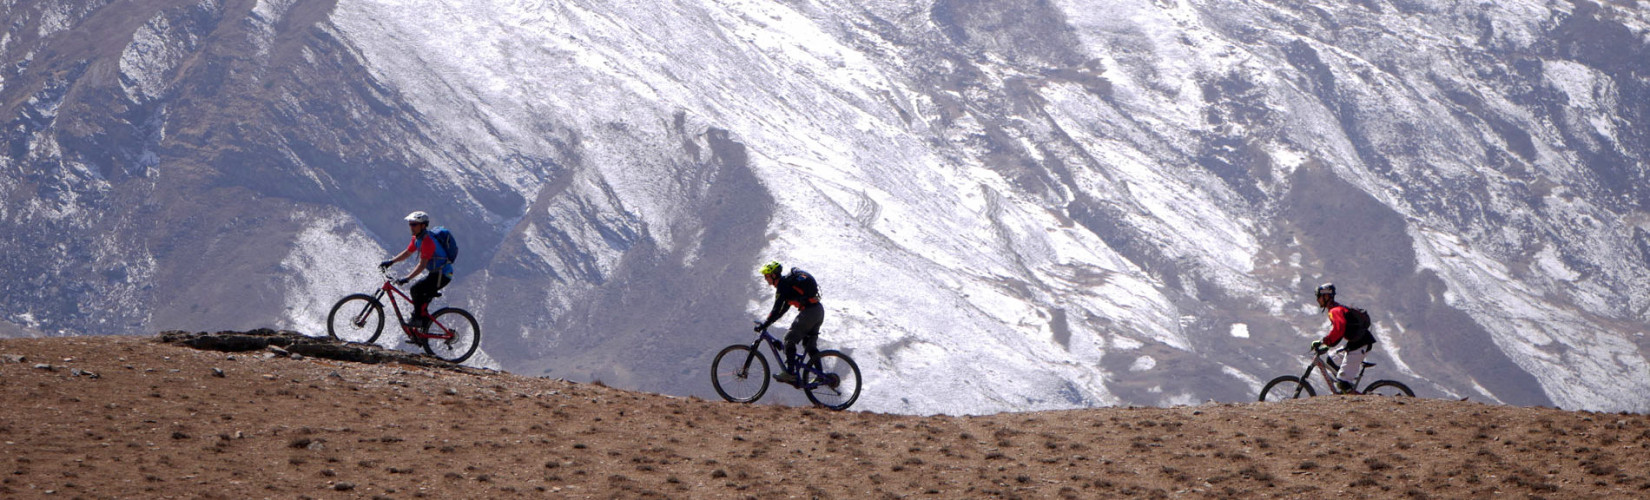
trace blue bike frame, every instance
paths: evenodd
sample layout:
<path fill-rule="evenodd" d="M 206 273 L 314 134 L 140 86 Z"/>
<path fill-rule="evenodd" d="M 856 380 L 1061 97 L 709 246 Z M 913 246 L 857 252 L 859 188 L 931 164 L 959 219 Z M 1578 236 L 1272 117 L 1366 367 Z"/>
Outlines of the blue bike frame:
<path fill-rule="evenodd" d="M 828 374 L 806 363 L 806 352 L 797 354 L 794 358 L 788 358 L 783 351 L 783 341 L 772 336 L 765 327 L 758 338 L 754 341 L 750 350 L 750 354 L 742 365 L 741 372 L 748 372 L 751 364 L 759 352 L 761 345 L 766 341 L 775 358 L 779 361 L 783 370 L 797 377 L 797 387 L 804 389 L 817 388 L 824 385 L 833 374 Z M 809 382 L 804 383 L 803 373 L 796 367 L 803 367 L 815 376 Z"/>

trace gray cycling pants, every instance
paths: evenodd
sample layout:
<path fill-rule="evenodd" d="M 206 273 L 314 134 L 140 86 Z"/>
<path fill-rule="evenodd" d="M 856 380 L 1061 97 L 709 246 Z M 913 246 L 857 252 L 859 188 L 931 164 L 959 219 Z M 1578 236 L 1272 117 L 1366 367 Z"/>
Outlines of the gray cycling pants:
<path fill-rule="evenodd" d="M 824 316 L 824 307 L 813 303 L 810 307 L 799 311 L 784 339 L 786 355 L 790 358 L 794 358 L 797 344 L 801 343 L 811 364 L 817 365 L 819 354 L 817 347 L 817 341 Z"/>

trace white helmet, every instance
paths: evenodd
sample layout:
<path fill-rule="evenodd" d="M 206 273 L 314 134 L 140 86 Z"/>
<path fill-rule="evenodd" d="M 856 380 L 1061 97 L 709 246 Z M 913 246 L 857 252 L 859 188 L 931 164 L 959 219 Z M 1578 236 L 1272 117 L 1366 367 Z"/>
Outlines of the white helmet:
<path fill-rule="evenodd" d="M 430 220 L 429 215 L 423 211 L 415 211 L 408 214 L 405 218 L 406 221 L 410 223 L 417 223 L 428 224 Z"/>

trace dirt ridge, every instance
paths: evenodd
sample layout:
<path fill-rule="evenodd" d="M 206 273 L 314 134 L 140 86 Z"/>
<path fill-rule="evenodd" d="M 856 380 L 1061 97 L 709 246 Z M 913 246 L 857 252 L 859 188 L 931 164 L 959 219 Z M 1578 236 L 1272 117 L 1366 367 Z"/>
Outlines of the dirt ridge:
<path fill-rule="evenodd" d="M 1650 492 L 1650 421 L 1645 415 L 1581 412 L 1438 400 L 1335 396 L 1280 403 L 1220 403 L 1168 408 L 1108 408 L 979 416 L 911 416 L 730 403 L 643 393 L 493 371 L 445 367 L 416 359 L 375 362 L 340 361 L 291 349 L 309 342 L 278 332 L 253 332 L 244 338 L 172 332 L 155 337 L 80 337 L 0 340 L 0 447 L 0 496 L 24 498 L 653 498 L 1125 498 L 1215 497 L 1248 498 L 1401 497 L 1642 498 Z M 185 347 L 261 339 L 274 345 L 232 352 Z"/>

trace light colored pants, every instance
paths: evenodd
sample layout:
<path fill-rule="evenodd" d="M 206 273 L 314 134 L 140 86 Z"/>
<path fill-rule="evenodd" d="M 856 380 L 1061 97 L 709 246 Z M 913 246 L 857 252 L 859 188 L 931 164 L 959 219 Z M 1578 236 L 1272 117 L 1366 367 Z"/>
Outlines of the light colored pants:
<path fill-rule="evenodd" d="M 1364 359 L 1373 346 L 1365 346 L 1354 350 L 1343 350 L 1337 354 L 1342 354 L 1341 365 L 1337 378 L 1341 381 L 1349 384 L 1353 383 L 1360 373 Z"/>

